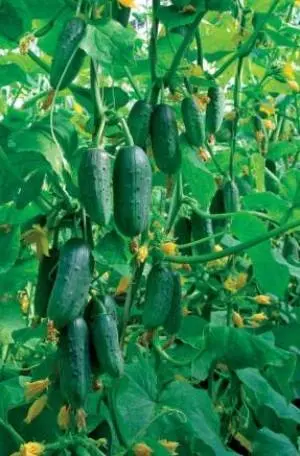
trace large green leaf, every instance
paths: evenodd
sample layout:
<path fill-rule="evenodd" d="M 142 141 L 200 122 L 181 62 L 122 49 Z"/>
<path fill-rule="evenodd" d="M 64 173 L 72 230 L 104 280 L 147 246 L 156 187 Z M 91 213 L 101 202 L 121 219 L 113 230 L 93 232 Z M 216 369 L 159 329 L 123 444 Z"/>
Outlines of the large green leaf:
<path fill-rule="evenodd" d="M 0 206 L 0 224 L 9 224 L 14 225 L 21 224 L 31 219 L 37 215 L 41 214 L 41 209 L 34 203 L 30 204 L 24 209 L 18 210 L 13 203 L 8 203 L 8 204 Z"/>
<path fill-rule="evenodd" d="M 248 210 L 265 211 L 272 217 L 276 220 L 280 221 L 289 208 L 289 203 L 278 196 L 271 192 L 254 193 L 254 192 L 243 197 L 243 204 L 244 208 Z"/>
<path fill-rule="evenodd" d="M 28 82 L 26 73 L 16 64 L 14 63 L 10 63 L 12 64 L 8 64 L 0 65 L 0 87 L 1 87 L 12 84 L 16 82 L 20 82 L 23 84 L 28 85 Z"/>
<path fill-rule="evenodd" d="M 52 0 L 51 3 L 51 9 L 49 8 L 49 4 L 48 0 L 24 0 L 24 2 L 25 2 L 31 17 L 36 19 L 37 18 L 43 18 L 47 19 L 51 18 L 64 6 L 66 2 L 63 0 Z"/>
<path fill-rule="evenodd" d="M 19 39 L 25 32 L 30 29 L 30 22 L 27 10 L 23 0 L 5 0 L 1 2 L 0 13 L 0 47 L 9 48 L 16 47 Z"/>
<path fill-rule="evenodd" d="M 277 456 L 295 456 L 300 455 L 292 443 L 285 435 L 276 433 L 267 428 L 263 428 L 258 431 L 255 437 L 253 444 L 253 456 L 264 456 L 268 455 Z"/>
<path fill-rule="evenodd" d="M 129 271 L 128 262 L 128 248 L 126 243 L 123 238 L 116 233 L 116 231 L 111 231 L 102 238 L 95 247 L 94 254 L 95 260 L 107 270 L 111 268 L 117 271 L 122 275 L 126 275 Z"/>
<path fill-rule="evenodd" d="M 19 253 L 20 245 L 20 226 L 13 226 L 7 233 L 3 230 L 0 231 L 0 250 L 1 254 L 0 259 L 0 274 L 2 274 L 10 269 L 16 261 Z"/>
<path fill-rule="evenodd" d="M 179 12 L 177 8 L 173 6 L 161 6 L 158 11 L 158 17 L 161 23 L 163 23 L 166 27 L 170 28 L 187 25 L 193 22 L 195 18 L 195 14 L 182 14 L 182 12 Z M 205 7 L 203 3 L 202 8 L 204 12 Z M 199 12 L 199 8 L 197 7 L 197 8 Z"/>

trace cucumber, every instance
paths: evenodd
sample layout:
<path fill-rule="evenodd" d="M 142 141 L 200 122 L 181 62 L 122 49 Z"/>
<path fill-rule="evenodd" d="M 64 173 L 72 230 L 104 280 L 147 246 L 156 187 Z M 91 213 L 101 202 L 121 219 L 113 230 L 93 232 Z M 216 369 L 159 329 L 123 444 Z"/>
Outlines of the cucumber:
<path fill-rule="evenodd" d="M 178 245 L 187 244 L 191 242 L 191 238 L 192 228 L 191 220 L 187 217 L 180 217 L 176 223 L 175 226 L 174 231 L 174 235 L 176 242 Z M 189 248 L 182 250 L 183 254 L 188 255 L 192 255 L 192 249 L 190 246 Z"/>
<path fill-rule="evenodd" d="M 117 324 L 116 320 L 112 315 L 104 313 L 100 313 L 93 318 L 91 325 L 91 331 L 93 344 L 101 370 L 107 373 L 113 377 L 119 377 L 123 374 L 124 368 L 124 363 L 119 343 Z"/>
<path fill-rule="evenodd" d="M 182 317 L 181 294 L 181 287 L 180 274 L 177 272 L 172 272 L 174 286 L 173 287 L 173 293 L 170 311 L 164 323 L 164 327 L 167 332 L 171 335 L 177 334 L 180 329 L 182 321 Z"/>
<path fill-rule="evenodd" d="M 129 22 L 131 10 L 131 8 L 125 7 L 124 7 L 121 5 L 119 5 L 119 9 L 117 17 L 117 21 L 124 27 L 126 28 Z"/>
<path fill-rule="evenodd" d="M 101 313 L 105 313 L 113 317 L 114 321 L 118 321 L 117 306 L 115 300 L 111 295 L 105 295 L 101 297 L 93 297 L 90 301 L 86 309 L 85 316 L 86 320 L 92 320 L 96 316 Z"/>
<path fill-rule="evenodd" d="M 56 328 L 60 329 L 69 323 L 75 318 L 79 316 L 83 311 L 87 301 L 89 289 L 92 278 L 93 263 L 92 259 L 91 250 L 88 244 L 81 239 L 73 238 L 66 242 L 62 248 L 59 257 L 57 276 L 50 296 L 48 308 L 48 318 L 53 321 Z"/>
<path fill-rule="evenodd" d="M 185 129 L 185 133 L 189 143 L 193 146 L 198 148 L 204 145 L 205 141 L 205 114 L 201 112 L 197 105 L 196 101 L 191 97 L 187 97 L 182 101 L 181 108 L 182 116 Z"/>
<path fill-rule="evenodd" d="M 205 218 L 194 212 L 193 212 L 191 217 L 192 233 L 192 240 L 195 241 L 213 235 L 212 223 L 211 219 Z M 193 254 L 199 255 L 211 252 L 214 246 L 214 238 L 209 241 L 198 245 L 193 246 Z"/>
<path fill-rule="evenodd" d="M 113 179 L 114 203 L 114 218 L 116 226 L 121 233 L 125 236 L 131 237 L 136 236 L 143 232 L 147 228 L 149 219 L 151 198 L 152 174 L 150 163 L 148 158 L 144 151 L 137 146 L 127 146 L 120 149 L 116 158 L 114 166 Z"/>
<path fill-rule="evenodd" d="M 159 170 L 166 174 L 173 174 L 177 172 L 181 165 L 181 154 L 179 146 L 179 141 L 178 130 L 175 113 L 171 107 L 165 104 L 158 104 L 152 112 L 150 129 L 153 153 L 156 164 Z"/>
<path fill-rule="evenodd" d="M 212 199 L 210 207 L 210 213 L 213 214 L 224 214 L 225 212 L 225 207 L 223 194 L 223 190 L 222 188 L 218 188 L 215 194 Z M 213 230 L 216 233 L 224 230 L 226 226 L 226 221 L 225 219 L 221 219 L 219 220 L 212 220 L 212 224 Z"/>
<path fill-rule="evenodd" d="M 59 343 L 59 367 L 60 387 L 62 395 L 69 404 L 75 409 L 84 408 L 87 396 L 91 386 L 91 372 L 89 352 L 89 336 L 87 324 L 82 317 L 78 317 L 71 322 L 61 331 Z"/>
<path fill-rule="evenodd" d="M 224 116 L 225 104 L 225 98 L 224 93 L 222 88 L 218 86 L 214 87 L 210 87 L 208 91 L 208 96 L 210 101 L 207 106 L 206 111 L 206 131 L 208 135 L 215 134 L 221 127 L 223 120 Z"/>
<path fill-rule="evenodd" d="M 152 110 L 152 106 L 144 100 L 138 100 L 133 106 L 129 114 L 127 122 L 131 134 L 135 145 L 140 146 L 143 150 L 145 147 L 147 138 L 148 138 L 150 127 L 150 122 Z"/>
<path fill-rule="evenodd" d="M 294 237 L 293 237 L 289 235 L 285 236 L 282 253 L 283 257 L 290 263 L 296 265 L 294 266 L 299 265 L 299 245 L 297 241 Z"/>
<path fill-rule="evenodd" d="M 111 177 L 111 161 L 109 156 L 106 151 L 99 148 L 88 148 L 83 151 L 82 157 L 78 173 L 78 181 L 80 197 L 81 201 L 92 221 L 100 225 L 107 226 L 111 220 L 113 209 Z"/>
<path fill-rule="evenodd" d="M 224 202 L 225 212 L 227 213 L 240 211 L 240 208 L 239 191 L 237 186 L 234 181 L 228 181 L 224 184 L 223 191 Z"/>
<path fill-rule="evenodd" d="M 34 302 L 34 310 L 35 316 L 41 318 L 45 318 L 47 314 L 48 303 L 53 286 L 55 281 L 57 269 L 56 267 L 58 262 L 59 254 L 58 249 L 50 249 L 48 257 L 44 255 L 41 260 L 39 265 L 37 282 L 36 286 Z"/>
<path fill-rule="evenodd" d="M 240 196 L 244 196 L 251 192 L 253 187 L 253 178 L 252 180 L 251 176 L 242 176 L 237 178 L 236 179 L 236 184 L 238 188 Z"/>
<path fill-rule="evenodd" d="M 79 72 L 85 56 L 85 52 L 79 48 L 79 44 L 84 36 L 86 28 L 86 24 L 84 20 L 78 17 L 74 17 L 66 22 L 58 39 L 54 57 L 52 63 L 50 73 L 50 84 L 55 89 L 59 88 L 61 90 L 67 87 L 72 82 Z M 60 80 L 67 66 L 67 69 L 61 81 Z"/>
<path fill-rule="evenodd" d="M 143 323 L 146 329 L 153 329 L 164 324 L 170 311 L 173 297 L 174 285 L 174 279 L 171 271 L 165 267 L 159 264 L 157 264 L 152 267 L 147 279 L 145 301 L 143 313 Z"/>

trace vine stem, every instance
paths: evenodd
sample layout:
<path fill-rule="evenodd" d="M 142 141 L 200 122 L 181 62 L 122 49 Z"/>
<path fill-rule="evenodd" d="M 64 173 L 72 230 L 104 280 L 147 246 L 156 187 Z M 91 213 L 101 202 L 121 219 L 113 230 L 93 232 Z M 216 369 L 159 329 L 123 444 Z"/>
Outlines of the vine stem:
<path fill-rule="evenodd" d="M 151 76 L 151 81 L 153 85 L 156 81 L 157 77 L 156 72 L 157 54 L 157 50 L 156 46 L 157 40 L 158 28 L 159 22 L 157 17 L 157 13 L 160 6 L 160 0 L 152 0 L 152 25 L 150 38 L 149 49 L 150 68 Z"/>
<path fill-rule="evenodd" d="M 209 152 L 213 162 L 218 172 L 225 177 L 225 179 L 227 178 L 227 174 L 226 173 L 219 164 L 214 153 L 213 149 L 207 140 L 206 145 Z"/>
<path fill-rule="evenodd" d="M 125 65 L 124 70 L 131 85 L 138 99 L 142 99 L 142 96 L 138 88 L 130 71 L 127 65 L 126 67 Z"/>
<path fill-rule="evenodd" d="M 215 252 L 203 255 L 189 256 L 165 256 L 164 261 L 175 263 L 187 263 L 191 264 L 198 263 L 206 263 L 206 262 L 226 257 L 227 256 L 236 254 L 240 253 L 274 237 L 278 236 L 288 231 L 300 226 L 300 220 L 297 219 L 283 225 L 266 233 L 256 237 L 250 240 L 232 247 L 230 247 L 220 252 Z"/>
<path fill-rule="evenodd" d="M 120 122 L 124 132 L 125 138 L 126 136 L 127 144 L 130 146 L 134 146 L 134 142 L 128 126 L 126 121 L 123 117 L 122 119 L 121 117 Z"/>
<path fill-rule="evenodd" d="M 209 242 L 210 240 L 223 237 L 226 233 L 224 230 L 223 232 L 217 233 L 200 239 L 189 243 L 178 245 L 177 243 L 177 248 L 180 250 L 188 249 L 188 248 L 205 243 Z"/>
<path fill-rule="evenodd" d="M 91 94 L 92 98 L 94 107 L 94 121 L 93 142 L 96 147 L 100 145 L 103 135 L 106 121 L 105 114 L 105 107 L 102 100 L 99 89 L 98 79 L 97 74 L 98 66 L 95 61 L 91 58 L 90 65 L 90 72 Z"/>
<path fill-rule="evenodd" d="M 180 171 L 177 176 L 176 182 L 174 186 L 173 191 L 168 217 L 166 227 L 166 233 L 169 233 L 174 223 L 181 206 L 183 198 L 183 194 L 182 175 Z"/>
<path fill-rule="evenodd" d="M 13 438 L 17 445 L 22 445 L 24 442 L 23 438 L 18 434 L 12 426 L 6 423 L 5 422 L 4 420 L 0 418 L 0 426 L 2 426 L 7 431 L 8 431 Z"/>
<path fill-rule="evenodd" d="M 241 55 L 238 60 L 236 73 L 235 78 L 233 98 L 234 102 L 234 110 L 235 116 L 233 121 L 232 132 L 231 150 L 230 157 L 229 171 L 230 179 L 233 180 L 233 170 L 235 151 L 236 153 L 237 134 L 239 118 L 240 100 L 241 83 L 243 63 L 244 59 Z"/>

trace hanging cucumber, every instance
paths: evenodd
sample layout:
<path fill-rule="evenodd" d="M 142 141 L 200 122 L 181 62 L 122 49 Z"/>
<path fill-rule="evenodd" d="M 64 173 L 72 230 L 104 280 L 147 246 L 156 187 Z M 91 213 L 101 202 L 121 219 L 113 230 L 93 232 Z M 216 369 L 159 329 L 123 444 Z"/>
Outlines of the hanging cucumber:
<path fill-rule="evenodd" d="M 36 286 L 34 302 L 34 313 L 36 317 L 41 318 L 45 318 L 47 314 L 48 303 L 50 296 L 55 280 L 56 276 L 59 253 L 58 249 L 53 248 L 49 252 L 49 256 L 43 255 L 39 265 L 37 282 Z"/>
<path fill-rule="evenodd" d="M 81 201 L 92 221 L 101 225 L 107 226 L 111 219 L 113 210 L 111 177 L 111 161 L 109 156 L 104 149 L 96 148 L 88 148 L 83 151 L 82 157 L 78 173 L 78 182 Z"/>
<path fill-rule="evenodd" d="M 214 87 L 210 87 L 208 91 L 208 96 L 210 100 L 207 106 L 206 111 L 206 132 L 208 135 L 215 134 L 220 128 L 222 124 L 224 116 L 225 104 L 225 98 L 224 93 L 222 88 L 218 86 Z"/>
<path fill-rule="evenodd" d="M 136 145 L 144 149 L 146 144 L 146 141 L 149 135 L 151 114 L 152 110 L 152 106 L 144 100 L 138 100 L 133 106 L 129 114 L 127 123 L 135 145 Z"/>
<path fill-rule="evenodd" d="M 176 242 L 178 245 L 187 244 L 191 242 L 192 227 L 191 220 L 187 217 L 180 217 L 176 223 L 175 226 L 174 231 L 174 235 Z M 192 255 L 192 247 L 185 249 L 184 248 L 183 253 L 186 255 Z"/>
<path fill-rule="evenodd" d="M 62 395 L 74 410 L 84 408 L 86 400 L 91 384 L 91 372 L 89 350 L 89 335 L 87 325 L 83 318 L 79 317 L 70 323 L 61 331 L 59 343 L 59 367 L 60 387 Z"/>
<path fill-rule="evenodd" d="M 156 164 L 160 171 L 166 174 L 173 174 L 177 172 L 181 165 L 181 154 L 179 144 L 178 130 L 175 113 L 171 107 L 165 104 L 160 104 L 155 107 L 151 117 L 151 137 L 153 153 Z"/>
<path fill-rule="evenodd" d="M 67 87 L 72 82 L 79 72 L 85 56 L 85 52 L 79 48 L 80 43 L 84 36 L 86 28 L 86 24 L 84 20 L 78 17 L 74 17 L 66 22 L 59 37 L 51 67 L 50 74 L 50 84 L 55 89 L 59 88 L 61 90 Z M 66 68 L 67 69 L 63 77 L 62 76 Z"/>
<path fill-rule="evenodd" d="M 225 206 L 224 201 L 223 190 L 222 188 L 218 188 L 215 194 L 212 199 L 210 207 L 210 213 L 213 214 L 224 214 L 225 212 Z M 225 219 L 221 219 L 219 220 L 212 220 L 212 224 L 213 230 L 216 233 L 224 230 L 226 226 L 226 221 Z"/>
<path fill-rule="evenodd" d="M 193 212 L 191 217 L 192 233 L 192 240 L 195 241 L 213 235 L 213 231 L 211 219 L 205 218 L 198 214 Z M 196 255 L 199 255 L 212 252 L 214 245 L 214 241 L 212 238 L 210 241 L 194 246 L 193 250 Z"/>
<path fill-rule="evenodd" d="M 50 296 L 48 308 L 48 318 L 53 321 L 55 326 L 59 329 L 71 322 L 75 318 L 79 316 L 83 311 L 87 302 L 88 294 L 92 278 L 93 262 L 91 252 L 89 245 L 80 239 L 74 238 L 67 241 L 62 248 L 59 257 L 57 276 Z"/>
<path fill-rule="evenodd" d="M 171 335 L 177 334 L 180 329 L 183 315 L 182 316 L 181 295 L 181 287 L 180 274 L 177 272 L 172 272 L 173 280 L 173 293 L 170 310 L 166 319 L 163 326 L 167 332 Z"/>
<path fill-rule="evenodd" d="M 125 236 L 131 237 L 136 236 L 143 232 L 147 227 L 149 218 L 151 198 L 152 174 L 150 163 L 148 157 L 142 149 L 137 146 L 127 146 L 120 149 L 115 160 L 113 176 L 114 206 L 114 217 L 115 223 L 119 231 Z"/>
<path fill-rule="evenodd" d="M 198 148 L 204 145 L 205 141 L 205 114 L 201 112 L 197 105 L 196 101 L 191 97 L 186 97 L 182 102 L 181 109 L 183 121 L 185 128 L 185 133 L 189 143 L 193 146 L 198 147 Z"/>
<path fill-rule="evenodd" d="M 239 191 L 237 186 L 234 181 L 228 181 L 224 184 L 223 191 L 224 202 L 225 212 L 227 213 L 240 211 L 240 206 Z"/>
<path fill-rule="evenodd" d="M 159 264 L 157 264 L 152 267 L 147 279 L 145 301 L 143 315 L 143 323 L 146 329 L 153 329 L 164 324 L 168 315 L 169 314 L 173 297 L 174 287 L 174 279 L 171 271 L 165 267 Z"/>

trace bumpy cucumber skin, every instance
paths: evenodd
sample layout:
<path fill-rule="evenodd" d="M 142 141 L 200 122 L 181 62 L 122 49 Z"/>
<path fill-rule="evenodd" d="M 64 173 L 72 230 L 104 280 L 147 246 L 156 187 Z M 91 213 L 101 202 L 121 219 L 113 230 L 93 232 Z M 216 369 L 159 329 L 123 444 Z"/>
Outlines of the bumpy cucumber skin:
<path fill-rule="evenodd" d="M 174 232 L 174 236 L 178 245 L 187 244 L 191 242 L 192 229 L 191 220 L 187 217 L 180 217 L 176 223 L 175 225 Z M 183 254 L 188 255 L 192 255 L 192 247 L 182 250 Z"/>
<path fill-rule="evenodd" d="M 125 236 L 131 237 L 136 236 L 143 232 L 147 227 L 149 219 L 151 198 L 152 180 L 152 173 L 149 159 L 143 150 L 137 146 L 127 146 L 120 149 L 116 158 L 114 166 L 113 178 L 114 202 L 114 218 L 116 226 L 121 233 Z"/>
<path fill-rule="evenodd" d="M 93 344 L 101 370 L 107 373 L 113 377 L 119 377 L 123 374 L 124 368 L 124 363 L 119 343 L 117 324 L 113 316 L 105 313 L 103 313 L 94 317 L 91 325 L 91 329 Z"/>
<path fill-rule="evenodd" d="M 151 117 L 151 137 L 153 153 L 156 164 L 159 170 L 166 174 L 173 174 L 177 172 L 181 165 L 181 152 L 179 146 L 179 141 L 178 130 L 175 113 L 171 107 L 165 104 L 160 104 L 155 107 Z"/>
<path fill-rule="evenodd" d="M 57 276 L 50 296 L 48 308 L 48 318 L 54 322 L 55 327 L 59 329 L 65 326 L 82 313 L 86 304 L 90 285 L 92 278 L 93 262 L 89 245 L 80 239 L 74 238 L 66 242 L 66 244 L 62 247 L 59 258 Z"/>
<path fill-rule="evenodd" d="M 222 124 L 224 116 L 225 102 L 225 98 L 223 90 L 221 87 L 210 87 L 208 91 L 208 97 L 211 99 L 207 106 L 206 113 L 206 134 L 215 134 L 220 128 Z"/>
<path fill-rule="evenodd" d="M 35 316 L 41 318 L 45 318 L 47 314 L 48 303 L 53 286 L 55 281 L 57 269 L 56 267 L 58 262 L 59 254 L 59 249 L 50 249 L 48 257 L 43 255 L 39 265 L 37 282 L 36 286 L 34 302 L 34 308 Z"/>
<path fill-rule="evenodd" d="M 57 88 L 62 75 L 71 58 L 72 59 L 64 76 L 59 86 L 59 90 L 66 88 L 74 79 L 78 73 L 85 57 L 85 52 L 78 47 L 85 33 L 86 28 L 86 24 L 84 20 L 78 17 L 74 17 L 66 22 L 64 27 L 58 39 L 54 57 L 52 63 L 50 73 L 50 84 L 55 89 Z M 77 52 L 73 52 L 77 49 Z"/>
<path fill-rule="evenodd" d="M 150 127 L 150 122 L 152 110 L 152 106 L 144 100 L 138 100 L 133 106 L 129 114 L 127 122 L 131 134 L 135 145 L 140 146 L 143 150 L 145 147 L 146 141 L 149 135 Z"/>
<path fill-rule="evenodd" d="M 177 272 L 172 272 L 174 286 L 173 287 L 173 294 L 170 311 L 165 321 L 164 326 L 165 330 L 171 335 L 177 334 L 180 329 L 182 321 L 182 317 L 181 294 L 181 287 L 180 274 Z"/>
<path fill-rule="evenodd" d="M 224 201 L 224 205 L 226 213 L 235 212 L 239 211 L 240 209 L 239 191 L 237 186 L 234 181 L 227 181 L 224 185 L 223 189 Z"/>
<path fill-rule="evenodd" d="M 113 211 L 112 188 L 111 178 L 112 180 L 111 160 L 108 154 L 103 150 L 99 148 L 89 148 L 83 151 L 82 157 L 78 172 L 78 182 L 81 201 L 92 221 L 100 225 L 107 226 L 111 220 Z"/>
<path fill-rule="evenodd" d="M 204 145 L 205 141 L 205 114 L 201 112 L 197 105 L 196 101 L 191 97 L 186 97 L 182 102 L 181 107 L 182 117 L 185 128 L 185 133 L 189 143 L 193 146 L 200 147 Z"/>
<path fill-rule="evenodd" d="M 205 218 L 194 212 L 193 212 L 191 217 L 192 231 L 192 240 L 195 241 L 213 235 L 213 229 L 211 219 Z M 199 255 L 207 253 L 211 253 L 214 246 L 214 241 L 212 238 L 210 241 L 197 245 L 193 246 L 193 252 Z"/>
<path fill-rule="evenodd" d="M 143 315 L 143 323 L 146 329 L 154 329 L 164 324 L 170 311 L 173 297 L 174 281 L 171 271 L 161 265 L 157 264 L 152 267 L 147 279 L 145 301 Z"/>
<path fill-rule="evenodd" d="M 225 207 L 223 194 L 223 190 L 222 188 L 218 188 L 215 194 L 212 199 L 210 207 L 210 213 L 213 214 L 224 214 L 225 212 Z M 218 232 L 224 230 L 226 226 L 226 221 L 225 219 L 221 220 L 222 219 L 218 220 L 212 220 L 213 231 Z"/>
<path fill-rule="evenodd" d="M 89 334 L 87 325 L 82 317 L 78 317 L 68 324 L 68 326 L 61 331 L 59 345 L 59 363 L 60 385 L 62 395 L 74 409 L 83 408 L 91 385 L 91 371 L 89 349 Z"/>

